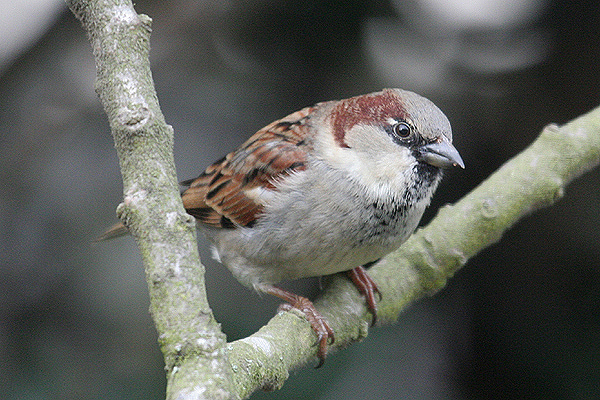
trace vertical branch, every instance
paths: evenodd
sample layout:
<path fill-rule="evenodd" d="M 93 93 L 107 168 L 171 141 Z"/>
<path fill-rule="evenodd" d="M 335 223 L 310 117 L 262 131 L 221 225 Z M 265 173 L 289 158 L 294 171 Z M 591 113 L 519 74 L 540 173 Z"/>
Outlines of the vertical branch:
<path fill-rule="evenodd" d="M 150 310 L 154 320 L 165 359 L 168 381 L 167 398 L 200 398 L 223 399 L 238 398 L 232 387 L 232 374 L 225 349 L 226 340 L 208 305 L 204 282 L 204 270 L 198 255 L 194 220 L 186 214 L 180 199 L 173 157 L 173 130 L 166 123 L 160 110 L 151 74 L 148 56 L 151 19 L 144 15 L 137 15 L 130 0 L 67 0 L 68 5 L 87 31 L 93 48 L 97 70 L 96 90 L 107 114 L 119 159 L 124 185 L 124 202 L 118 206 L 117 212 L 136 240 L 143 258 L 150 295 Z"/>

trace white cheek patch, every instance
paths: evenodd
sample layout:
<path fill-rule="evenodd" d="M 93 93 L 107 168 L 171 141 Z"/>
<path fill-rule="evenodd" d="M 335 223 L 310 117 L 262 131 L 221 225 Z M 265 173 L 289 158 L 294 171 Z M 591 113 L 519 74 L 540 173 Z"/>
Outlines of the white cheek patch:
<path fill-rule="evenodd" d="M 382 129 L 366 125 L 355 125 L 352 129 L 346 132 L 345 140 L 350 148 L 341 148 L 337 146 L 327 147 L 328 151 L 324 153 L 324 158 L 328 164 L 335 168 L 347 172 L 351 178 L 365 187 L 378 192 L 382 190 L 386 192 L 391 191 L 400 191 L 404 189 L 408 178 L 406 174 L 412 170 L 412 166 L 416 161 L 409 149 L 394 142 L 392 138 Z"/>

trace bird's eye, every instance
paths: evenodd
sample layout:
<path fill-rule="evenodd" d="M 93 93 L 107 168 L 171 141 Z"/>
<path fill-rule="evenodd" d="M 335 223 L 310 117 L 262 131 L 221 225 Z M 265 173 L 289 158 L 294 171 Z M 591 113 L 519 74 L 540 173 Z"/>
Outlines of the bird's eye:
<path fill-rule="evenodd" d="M 393 126 L 394 133 L 399 137 L 402 138 L 406 138 L 410 136 L 411 132 L 411 128 L 407 123 L 403 122 L 399 122 Z"/>

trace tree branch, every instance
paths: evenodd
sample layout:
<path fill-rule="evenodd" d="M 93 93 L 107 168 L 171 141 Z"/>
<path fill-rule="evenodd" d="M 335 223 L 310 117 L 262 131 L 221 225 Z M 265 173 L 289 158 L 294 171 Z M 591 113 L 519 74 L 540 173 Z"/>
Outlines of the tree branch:
<path fill-rule="evenodd" d="M 164 121 L 154 89 L 148 60 L 150 27 L 150 17 L 136 14 L 129 0 L 67 0 L 69 7 L 82 22 L 91 40 L 98 72 L 97 91 L 108 116 L 123 175 L 124 201 L 118 208 L 118 213 L 138 243 L 143 258 L 151 300 L 150 309 L 158 331 L 168 376 L 167 399 L 226 399 L 245 398 L 259 388 L 275 389 L 282 386 L 290 370 L 313 360 L 316 352 L 314 332 L 299 312 L 281 312 L 252 336 L 228 344 L 209 308 L 204 287 L 204 270 L 199 260 L 193 219 L 185 213 L 179 195 L 172 152 L 173 131 Z M 369 270 L 383 294 L 378 313 L 380 324 L 395 322 L 400 312 L 408 303 L 442 288 L 450 277 L 475 254 L 499 240 L 503 233 L 528 213 L 551 204 L 563 195 L 565 185 L 600 162 L 600 108 L 561 127 L 550 125 L 529 148 L 508 162 L 493 175 L 455 205 L 443 207 L 427 227 L 416 232 L 401 248 Z M 370 318 L 363 299 L 347 279 L 335 277 L 315 304 L 337 332 L 334 350 L 366 337 Z"/>
<path fill-rule="evenodd" d="M 205 290 L 203 267 L 200 262 L 196 241 L 195 221 L 185 212 L 180 198 L 173 157 L 173 129 L 165 123 L 153 85 L 148 56 L 151 19 L 144 15 L 137 15 L 130 0 L 67 0 L 68 5 L 88 32 L 96 60 L 97 74 L 96 90 L 107 113 L 120 163 L 124 186 L 124 201 L 117 209 L 119 216 L 136 240 L 142 255 L 151 301 L 150 310 L 156 326 L 166 366 L 168 383 L 167 398 L 176 399 L 236 399 L 237 395 L 231 383 L 232 370 L 225 353 L 225 338 L 209 307 Z"/>

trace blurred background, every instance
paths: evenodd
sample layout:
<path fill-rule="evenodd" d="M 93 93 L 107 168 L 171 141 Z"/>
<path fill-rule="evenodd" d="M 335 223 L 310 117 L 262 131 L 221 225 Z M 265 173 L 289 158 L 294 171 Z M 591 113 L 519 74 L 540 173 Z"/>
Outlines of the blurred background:
<path fill-rule="evenodd" d="M 404 1 L 314 0 L 300 1 L 136 0 L 136 9 L 154 18 L 151 59 L 156 86 L 164 114 L 176 131 L 175 157 L 180 180 L 192 178 L 266 124 L 310 104 L 395 87 L 417 91 L 434 101 L 448 116 L 467 169 L 449 171 L 422 223 L 433 217 L 439 206 L 459 199 L 512 156 L 532 142 L 546 123 L 564 123 L 600 104 L 600 8 L 596 1 L 546 0 L 408 0 Z M 130 236 L 99 244 L 91 241 L 116 220 L 114 211 L 122 196 L 120 175 L 106 118 L 94 91 L 95 67 L 85 33 L 61 0 L 0 1 L 0 271 L 0 399 L 164 399 L 165 378 L 155 330 L 148 313 L 148 297 L 141 259 Z M 323 368 L 295 371 L 280 392 L 255 394 L 255 399 L 600 399 L 600 171 L 595 169 L 568 187 L 564 198 L 555 205 L 521 221 L 495 245 L 473 259 L 435 296 L 419 301 L 404 312 L 397 324 L 371 330 L 367 339 L 329 357 Z M 252 334 L 275 313 L 278 302 L 241 287 L 224 267 L 211 262 L 205 241 L 199 242 L 207 269 L 208 293 L 214 313 L 231 341 Z M 314 296 L 318 291 L 315 279 L 297 283 L 297 291 Z"/>

